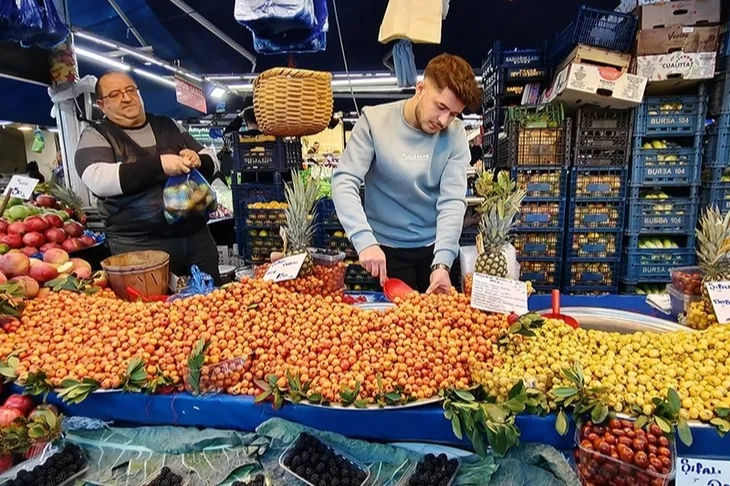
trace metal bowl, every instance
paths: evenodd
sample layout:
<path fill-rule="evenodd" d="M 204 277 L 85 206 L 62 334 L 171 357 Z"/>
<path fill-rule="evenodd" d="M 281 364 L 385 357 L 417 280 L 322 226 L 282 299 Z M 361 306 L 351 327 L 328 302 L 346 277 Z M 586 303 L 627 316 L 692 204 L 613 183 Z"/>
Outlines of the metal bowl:
<path fill-rule="evenodd" d="M 561 309 L 561 314 L 571 316 L 577 320 L 581 328 L 626 334 L 638 332 L 657 332 L 661 333 L 679 331 L 694 332 L 694 330 L 685 326 L 665 320 L 632 312 L 604 308 L 584 307 L 566 307 Z M 549 309 L 535 311 L 540 314 L 553 312 Z"/>

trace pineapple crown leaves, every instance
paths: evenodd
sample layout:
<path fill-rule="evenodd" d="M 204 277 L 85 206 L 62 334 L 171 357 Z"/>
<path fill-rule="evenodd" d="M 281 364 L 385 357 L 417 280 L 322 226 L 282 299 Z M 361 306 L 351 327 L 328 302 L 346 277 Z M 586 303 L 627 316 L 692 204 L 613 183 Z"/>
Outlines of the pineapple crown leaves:
<path fill-rule="evenodd" d="M 312 178 L 303 178 L 298 170 L 293 170 L 292 175 L 292 181 L 285 186 L 285 197 L 288 204 L 284 211 L 286 222 L 284 226 L 287 244 L 292 246 L 293 251 L 301 251 L 305 249 L 315 230 L 313 222 L 316 218 L 315 204 L 319 198 L 319 182 Z"/>
<path fill-rule="evenodd" d="M 188 359 L 188 382 L 196 394 L 200 394 L 200 382 L 201 370 L 205 361 L 205 354 L 211 343 L 201 338 L 192 350 Z"/>
<path fill-rule="evenodd" d="M 705 208 L 700 218 L 699 227 L 696 231 L 696 235 L 698 240 L 698 248 L 697 253 L 700 265 L 706 269 L 709 269 L 724 260 L 728 260 L 730 256 L 730 213 L 723 215 L 716 206 Z"/>
<path fill-rule="evenodd" d="M 42 395 L 44 401 L 49 393 L 53 390 L 53 386 L 44 370 L 39 370 L 34 372 L 29 372 L 23 381 L 24 390 L 22 394 L 27 394 L 35 396 Z"/>
<path fill-rule="evenodd" d="M 101 385 L 98 381 L 89 378 L 85 378 L 80 381 L 73 379 L 66 379 L 62 381 L 60 390 L 58 396 L 64 403 L 71 404 L 76 404 L 80 403 L 87 398 L 90 394 L 99 389 Z"/>
<path fill-rule="evenodd" d="M 24 452 L 30 447 L 31 443 L 28 436 L 27 419 L 23 418 L 17 418 L 10 426 L 0 429 L 0 455 L 11 455 Z"/>
<path fill-rule="evenodd" d="M 32 441 L 43 442 L 52 442 L 61 435 L 63 416 L 58 415 L 47 409 L 34 411 L 28 424 L 28 436 Z"/>
<path fill-rule="evenodd" d="M 126 371 L 122 374 L 121 379 L 123 390 L 125 391 L 138 393 L 143 391 L 148 386 L 145 362 L 139 357 L 134 357 L 128 363 Z"/>
<path fill-rule="evenodd" d="M 9 355 L 6 359 L 0 362 L 0 383 L 5 382 L 9 382 L 17 379 L 17 368 L 20 364 L 20 360 L 15 352 Z"/>
<path fill-rule="evenodd" d="M 81 199 L 73 190 L 54 183 L 49 183 L 49 192 L 61 202 L 73 210 L 79 218 L 83 215 L 83 203 Z"/>

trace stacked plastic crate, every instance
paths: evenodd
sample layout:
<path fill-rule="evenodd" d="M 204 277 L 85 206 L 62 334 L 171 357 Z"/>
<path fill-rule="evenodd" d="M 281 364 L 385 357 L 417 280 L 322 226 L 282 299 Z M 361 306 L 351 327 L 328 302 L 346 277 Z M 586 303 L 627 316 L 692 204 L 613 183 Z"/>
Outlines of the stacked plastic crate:
<path fill-rule="evenodd" d="M 674 268 L 693 265 L 695 261 L 695 229 L 697 217 L 702 156 L 702 145 L 707 104 L 704 90 L 700 88 L 698 94 L 679 96 L 649 96 L 635 111 L 628 215 L 626 245 L 622 268 L 622 281 L 625 292 L 652 290 L 671 281 L 670 271 Z"/>
<path fill-rule="evenodd" d="M 234 208 L 236 241 L 239 251 L 246 261 L 256 264 L 268 262 L 271 251 L 280 251 L 283 247 L 283 241 L 279 234 L 280 225 L 285 222 L 284 209 L 284 181 L 291 169 L 302 165 L 302 148 L 299 139 L 280 139 L 260 135 L 255 137 L 240 135 L 234 147 L 234 166 L 231 180 Z"/>
<path fill-rule="evenodd" d="M 622 239 L 623 235 L 627 176 L 625 167 L 630 156 L 631 126 L 632 111 L 623 110 L 600 110 L 585 108 L 577 112 L 573 160 L 570 172 L 570 208 L 567 220 L 566 258 L 563 292 L 567 294 L 606 293 L 616 293 L 618 289 Z"/>
<path fill-rule="evenodd" d="M 509 122 L 510 137 L 506 140 L 512 174 L 518 186 L 526 192 L 526 197 L 521 207 L 512 241 L 520 264 L 521 280 L 531 282 L 537 292 L 548 292 L 561 286 L 563 235 L 566 206 L 566 168 L 570 145 L 571 119 L 562 120 L 562 111 L 553 127 L 535 127 L 523 126 L 515 119 Z M 556 107 L 547 107 L 548 111 Z M 554 114 L 545 116 L 551 118 Z"/>
<path fill-rule="evenodd" d="M 500 133 L 504 127 L 506 110 L 510 106 L 536 103 L 539 96 L 541 86 L 547 79 L 548 72 L 545 63 L 545 48 L 535 49 L 504 49 L 498 40 L 489 52 L 482 66 L 483 106 L 483 126 L 484 130 L 483 145 L 485 162 L 488 167 L 495 167 L 502 164 L 498 164 Z"/>
<path fill-rule="evenodd" d="M 730 210 L 730 71 L 716 73 L 715 79 L 708 86 L 708 119 L 712 120 L 712 124 L 707 128 L 705 136 L 703 182 L 702 186 L 701 199 L 703 206 L 715 205 L 724 213 Z M 725 44 L 720 47 L 727 52 L 727 32 L 725 38 Z M 725 61 L 723 65 L 725 69 L 730 68 Z"/>

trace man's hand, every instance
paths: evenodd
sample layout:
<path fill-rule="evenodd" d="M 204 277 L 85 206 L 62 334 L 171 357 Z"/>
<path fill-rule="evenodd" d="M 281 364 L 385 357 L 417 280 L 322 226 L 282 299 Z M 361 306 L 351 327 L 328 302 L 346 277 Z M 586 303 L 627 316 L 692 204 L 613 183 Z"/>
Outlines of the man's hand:
<path fill-rule="evenodd" d="M 167 154 L 160 156 L 163 170 L 167 176 L 174 176 L 182 174 L 186 174 L 190 172 L 190 168 L 187 161 L 178 155 Z"/>
<path fill-rule="evenodd" d="M 199 154 L 192 150 L 188 149 L 183 149 L 179 155 L 185 160 L 186 164 L 190 169 L 194 169 L 200 167 L 201 163 L 200 159 Z"/>
<path fill-rule="evenodd" d="M 431 273 L 430 280 L 430 285 L 426 292 L 429 294 L 433 293 L 440 294 L 444 294 L 449 292 L 452 287 L 450 275 L 446 269 L 442 268 L 437 268 Z"/>
<path fill-rule="evenodd" d="M 378 245 L 374 245 L 363 250 L 359 255 L 359 261 L 361 266 L 375 278 L 379 278 L 380 284 L 382 287 L 387 280 L 386 258 L 384 253 Z"/>

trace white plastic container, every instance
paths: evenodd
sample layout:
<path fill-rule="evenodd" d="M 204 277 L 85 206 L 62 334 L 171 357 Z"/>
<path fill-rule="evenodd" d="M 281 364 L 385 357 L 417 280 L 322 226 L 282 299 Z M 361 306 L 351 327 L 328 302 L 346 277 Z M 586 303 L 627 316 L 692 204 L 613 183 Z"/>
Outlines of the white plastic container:
<path fill-rule="evenodd" d="M 666 289 L 670 297 L 671 309 L 671 313 L 675 318 L 682 314 L 686 313 L 689 309 L 690 304 L 702 300 L 701 296 L 686 294 L 678 290 L 671 284 L 667 284 Z"/>

